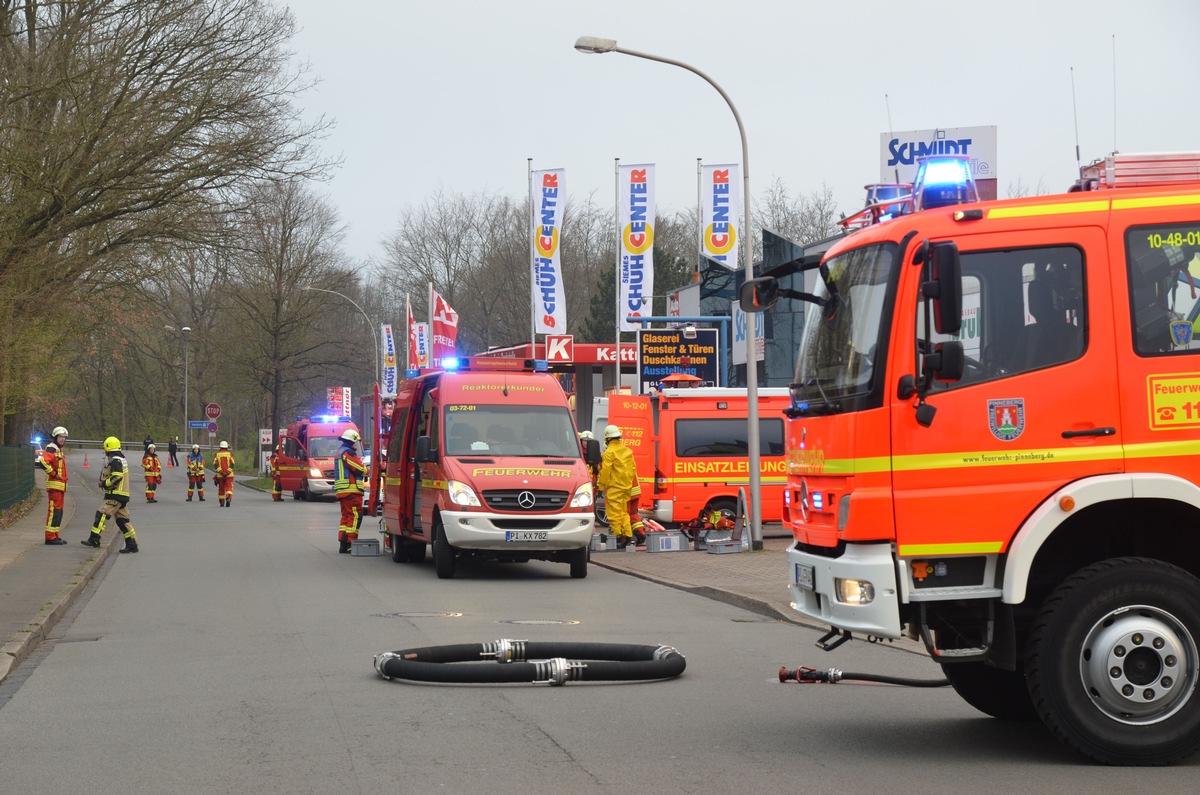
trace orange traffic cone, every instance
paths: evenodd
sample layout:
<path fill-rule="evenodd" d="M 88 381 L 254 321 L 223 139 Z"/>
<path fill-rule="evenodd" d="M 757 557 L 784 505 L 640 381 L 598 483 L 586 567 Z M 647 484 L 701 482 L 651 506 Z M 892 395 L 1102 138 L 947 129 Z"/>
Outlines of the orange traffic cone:
<path fill-rule="evenodd" d="M 83 464 L 83 468 L 89 468 L 88 457 L 88 455 L 85 451 L 85 455 Z"/>

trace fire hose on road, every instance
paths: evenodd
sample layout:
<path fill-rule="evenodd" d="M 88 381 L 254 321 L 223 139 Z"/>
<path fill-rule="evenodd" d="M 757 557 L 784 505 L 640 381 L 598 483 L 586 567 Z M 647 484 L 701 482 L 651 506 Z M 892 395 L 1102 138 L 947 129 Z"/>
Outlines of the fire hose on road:
<path fill-rule="evenodd" d="M 682 674 L 686 666 L 685 658 L 671 646 L 566 642 L 536 642 L 502 639 L 490 643 L 445 645 L 384 652 L 374 657 L 374 667 L 383 678 L 442 683 L 525 683 L 562 685 L 569 681 L 623 681 L 667 679 Z"/>

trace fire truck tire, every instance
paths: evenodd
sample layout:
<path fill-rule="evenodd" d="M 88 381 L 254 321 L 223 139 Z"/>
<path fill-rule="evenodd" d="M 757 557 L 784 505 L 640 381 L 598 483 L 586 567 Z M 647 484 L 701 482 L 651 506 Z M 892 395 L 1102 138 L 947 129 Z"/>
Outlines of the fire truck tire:
<path fill-rule="evenodd" d="M 390 538 L 392 558 L 393 562 L 400 563 L 405 563 L 409 562 L 406 543 L 399 534 L 390 534 Z"/>
<path fill-rule="evenodd" d="M 568 560 L 570 571 L 570 577 L 577 579 L 586 578 L 588 573 L 589 553 L 589 547 L 583 547 L 570 553 Z"/>
<path fill-rule="evenodd" d="M 1200 749 L 1200 694 L 1197 689 L 1200 666 L 1200 580 L 1176 566 L 1153 559 L 1130 557 L 1104 560 L 1084 568 L 1062 582 L 1043 605 L 1031 632 L 1026 661 L 1030 691 L 1035 708 L 1055 736 L 1088 759 L 1108 765 L 1166 765 L 1181 761 Z"/>
<path fill-rule="evenodd" d="M 988 715 L 1005 721 L 1034 721 L 1040 718 L 1030 698 L 1023 671 L 1006 671 L 981 663 L 960 663 L 942 665 L 944 675 L 958 695 L 971 706 Z"/>
<path fill-rule="evenodd" d="M 439 520 L 435 522 L 433 529 L 434 533 L 433 551 L 436 574 L 439 579 L 454 579 L 456 567 L 455 552 L 453 546 L 449 543 Z"/>
<path fill-rule="evenodd" d="M 301 500 L 301 495 L 299 491 L 292 491 L 292 496 L 295 501 L 297 501 Z"/>
<path fill-rule="evenodd" d="M 738 518 L 737 513 L 737 504 L 735 500 L 723 498 L 710 501 L 705 507 L 704 514 L 709 515 L 714 511 L 720 511 L 725 518 L 736 522 Z"/>
<path fill-rule="evenodd" d="M 595 519 L 598 526 L 604 528 L 608 528 L 610 524 L 607 514 L 605 497 L 602 492 L 597 495 L 595 506 Z"/>

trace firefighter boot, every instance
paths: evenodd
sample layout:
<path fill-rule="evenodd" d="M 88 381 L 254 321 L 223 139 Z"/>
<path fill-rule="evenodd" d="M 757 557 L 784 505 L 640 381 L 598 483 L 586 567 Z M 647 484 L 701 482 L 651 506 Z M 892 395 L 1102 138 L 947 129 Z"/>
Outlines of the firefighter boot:
<path fill-rule="evenodd" d="M 193 500 L 193 498 L 192 494 L 189 493 L 189 494 L 186 499 L 187 502 L 189 502 Z"/>
<path fill-rule="evenodd" d="M 81 544 L 97 548 L 101 547 L 100 541 L 101 535 L 94 531 L 90 533 L 89 537 L 81 541 Z"/>
<path fill-rule="evenodd" d="M 339 554 L 351 554 L 351 542 L 347 540 L 343 540 L 339 542 Z"/>
<path fill-rule="evenodd" d="M 136 538 L 134 537 L 125 538 L 125 546 L 117 551 L 120 553 L 137 553 L 139 550 Z"/>
<path fill-rule="evenodd" d="M 52 531 L 46 531 L 45 536 L 44 545 L 64 545 L 66 542 L 60 538 L 58 532 Z"/>
<path fill-rule="evenodd" d="M 645 533 L 640 530 L 634 530 L 634 536 L 636 540 L 636 546 L 645 546 L 647 538 Z"/>

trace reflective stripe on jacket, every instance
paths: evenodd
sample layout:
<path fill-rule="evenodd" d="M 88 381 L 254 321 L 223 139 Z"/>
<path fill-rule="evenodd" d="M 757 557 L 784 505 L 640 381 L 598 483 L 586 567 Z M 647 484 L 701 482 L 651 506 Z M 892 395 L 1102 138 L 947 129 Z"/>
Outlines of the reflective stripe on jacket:
<path fill-rule="evenodd" d="M 363 494 L 361 479 L 366 477 L 367 471 L 360 458 L 349 448 L 343 448 L 340 454 L 335 461 L 335 491 L 337 495 L 352 494 Z"/>

